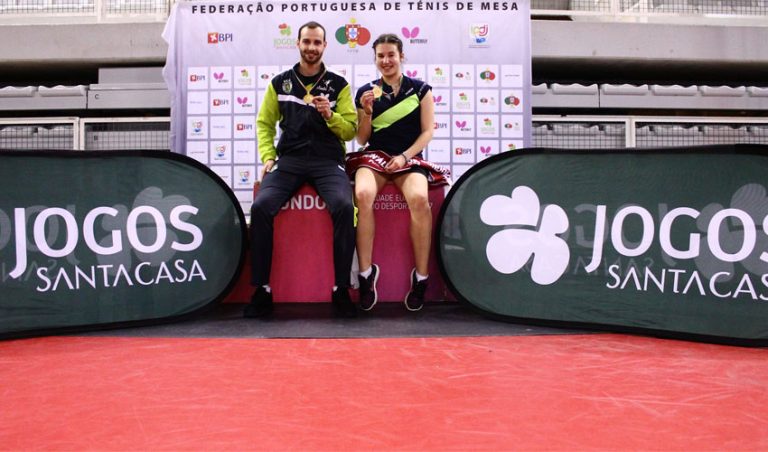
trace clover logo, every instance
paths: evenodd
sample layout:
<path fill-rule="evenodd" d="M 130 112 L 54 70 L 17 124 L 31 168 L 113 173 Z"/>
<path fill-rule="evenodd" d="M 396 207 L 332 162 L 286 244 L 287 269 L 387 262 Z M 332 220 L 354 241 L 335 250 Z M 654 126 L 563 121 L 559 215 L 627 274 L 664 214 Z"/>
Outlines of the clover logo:
<path fill-rule="evenodd" d="M 489 262 L 494 269 L 504 274 L 512 274 L 519 270 L 533 257 L 531 268 L 531 279 L 539 285 L 548 285 L 557 281 L 566 271 L 570 258 L 570 253 L 566 241 L 558 236 L 568 230 L 569 222 L 566 213 L 559 205 L 547 205 L 540 216 L 541 206 L 538 196 L 529 186 L 519 186 L 513 190 L 511 196 L 497 195 L 490 196 L 482 204 L 480 210 L 480 219 L 489 226 L 505 226 L 505 229 L 494 234 L 487 243 L 486 254 Z"/>

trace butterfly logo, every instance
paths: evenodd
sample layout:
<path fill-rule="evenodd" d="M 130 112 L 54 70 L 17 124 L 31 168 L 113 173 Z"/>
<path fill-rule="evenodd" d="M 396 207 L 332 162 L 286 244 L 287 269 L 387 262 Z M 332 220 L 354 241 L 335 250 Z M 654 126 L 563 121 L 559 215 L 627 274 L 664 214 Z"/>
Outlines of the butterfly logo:
<path fill-rule="evenodd" d="M 243 105 L 247 103 L 248 99 L 248 97 L 237 97 L 237 102 L 241 105 Z"/>
<path fill-rule="evenodd" d="M 460 128 L 464 128 L 467 124 L 467 122 L 465 121 L 455 121 L 455 125 Z"/>
<path fill-rule="evenodd" d="M 435 103 L 440 103 L 442 100 L 442 96 L 440 95 L 438 96 L 434 96 L 434 99 Z"/>
<path fill-rule="evenodd" d="M 213 75 L 214 79 L 218 80 L 222 80 L 224 76 L 224 73 L 222 72 L 218 72 L 220 73 L 214 73 Z"/>
<path fill-rule="evenodd" d="M 480 146 L 480 150 L 482 154 L 487 155 L 489 154 L 491 150 L 491 146 Z"/>
<path fill-rule="evenodd" d="M 418 72 L 417 70 L 412 71 L 406 70 L 406 74 L 408 77 L 412 77 L 412 78 L 417 76 Z"/>
<path fill-rule="evenodd" d="M 413 29 L 409 30 L 408 28 L 404 27 L 401 30 L 404 37 L 407 38 L 417 38 L 418 35 L 420 31 L 419 27 L 414 27 Z"/>

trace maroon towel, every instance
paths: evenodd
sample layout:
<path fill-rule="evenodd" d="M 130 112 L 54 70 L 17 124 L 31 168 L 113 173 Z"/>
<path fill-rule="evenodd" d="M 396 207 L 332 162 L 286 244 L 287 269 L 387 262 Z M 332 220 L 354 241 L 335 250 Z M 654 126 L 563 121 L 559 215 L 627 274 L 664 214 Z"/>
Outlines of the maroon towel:
<path fill-rule="evenodd" d="M 385 173 L 385 165 L 393 158 L 383 151 L 377 150 L 369 150 L 367 149 L 359 152 L 348 153 L 346 159 L 346 171 L 350 178 L 354 180 L 354 174 L 357 169 L 361 167 L 366 167 L 378 172 Z M 393 174 L 404 172 L 413 167 L 418 166 L 427 170 L 428 176 L 428 184 L 436 186 L 450 184 L 450 169 L 440 166 L 417 157 L 408 160 L 405 166 Z"/>

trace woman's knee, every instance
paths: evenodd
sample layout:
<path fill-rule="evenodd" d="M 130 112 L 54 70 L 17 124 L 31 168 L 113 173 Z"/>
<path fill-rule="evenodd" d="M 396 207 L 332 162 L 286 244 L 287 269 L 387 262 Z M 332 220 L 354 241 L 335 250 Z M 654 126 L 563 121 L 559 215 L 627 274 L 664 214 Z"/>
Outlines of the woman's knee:
<path fill-rule="evenodd" d="M 376 197 L 377 193 L 376 187 L 364 186 L 355 186 L 355 197 L 357 204 L 358 208 L 368 209 L 372 208 Z"/>
<path fill-rule="evenodd" d="M 406 198 L 409 208 L 412 212 L 421 213 L 429 212 L 431 210 L 430 207 L 428 193 L 412 193 Z"/>

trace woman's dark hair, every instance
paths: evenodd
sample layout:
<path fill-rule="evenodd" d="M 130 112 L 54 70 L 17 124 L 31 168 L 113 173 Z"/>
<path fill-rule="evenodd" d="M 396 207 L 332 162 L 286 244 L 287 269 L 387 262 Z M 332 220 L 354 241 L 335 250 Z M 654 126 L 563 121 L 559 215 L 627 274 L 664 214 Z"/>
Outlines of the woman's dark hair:
<path fill-rule="evenodd" d="M 399 53 L 403 53 L 403 44 L 401 40 L 397 35 L 390 33 L 386 33 L 379 36 L 373 43 L 372 47 L 375 51 L 377 46 L 380 44 L 396 44 Z"/>

